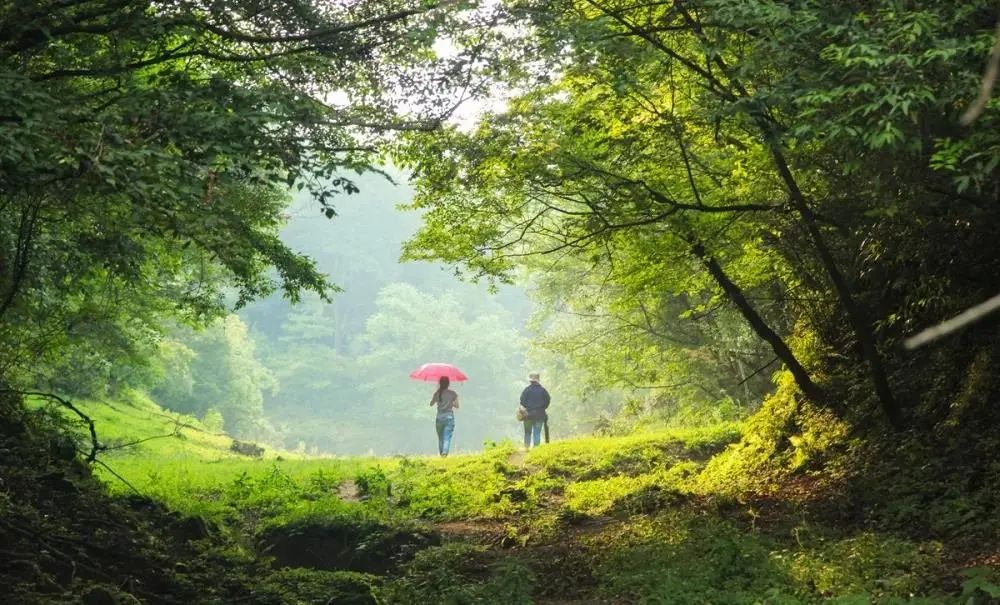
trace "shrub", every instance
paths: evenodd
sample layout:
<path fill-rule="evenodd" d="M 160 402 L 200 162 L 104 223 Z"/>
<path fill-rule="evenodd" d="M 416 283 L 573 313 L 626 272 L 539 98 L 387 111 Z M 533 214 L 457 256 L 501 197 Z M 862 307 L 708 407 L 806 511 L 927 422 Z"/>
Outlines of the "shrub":
<path fill-rule="evenodd" d="M 533 602 L 531 598 L 534 576 L 525 564 L 515 556 L 498 557 L 477 546 L 454 543 L 421 551 L 406 568 L 403 576 L 389 582 L 377 592 L 380 605 L 410 605 L 418 603 L 442 603 L 450 605 L 528 605 Z"/>

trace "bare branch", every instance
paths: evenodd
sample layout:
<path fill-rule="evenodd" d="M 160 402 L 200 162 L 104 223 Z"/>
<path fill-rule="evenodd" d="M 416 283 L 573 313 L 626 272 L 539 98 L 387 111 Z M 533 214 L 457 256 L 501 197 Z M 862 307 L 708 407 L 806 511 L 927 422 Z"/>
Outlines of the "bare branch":
<path fill-rule="evenodd" d="M 384 24 L 400 21 L 404 19 L 456 4 L 458 0 L 444 0 L 438 3 L 426 5 L 411 9 L 407 9 L 372 18 L 337 26 L 323 28 L 299 34 L 278 36 L 264 36 L 245 33 L 226 29 L 217 25 L 208 23 L 204 25 L 208 30 L 224 38 L 248 43 L 267 44 L 312 41 L 323 38 L 327 38 Z"/>
<path fill-rule="evenodd" d="M 952 333 L 968 325 L 979 321 L 1000 308 L 1000 294 L 966 310 L 954 317 L 922 331 L 914 336 L 904 340 L 904 346 L 908 349 L 912 350 Z"/>
<path fill-rule="evenodd" d="M 144 495 L 137 488 L 103 461 L 95 458 L 94 462 L 98 464 L 104 468 L 124 484 L 131 489 L 137 494 L 141 496 Z"/>
<path fill-rule="evenodd" d="M 760 373 L 775 363 L 775 362 L 779 361 L 779 357 L 776 356 L 768 362 L 744 378 L 736 385 L 737 387 L 741 386 Z"/>
<path fill-rule="evenodd" d="M 991 52 L 982 80 L 980 89 L 977 97 L 973 103 L 960 118 L 960 124 L 967 126 L 973 123 L 984 111 L 990 98 L 1000 72 L 1000 22 L 998 22 L 995 34 L 996 40 Z"/>
<path fill-rule="evenodd" d="M 24 391 L 12 389 L 0 389 L 0 393 L 11 393 L 23 396 L 33 396 L 45 398 L 56 402 L 65 407 L 73 412 L 82 420 L 87 424 L 89 430 L 91 445 L 90 451 L 86 453 L 86 462 L 96 462 L 96 457 L 98 452 L 104 449 L 98 440 L 94 421 L 68 400 L 52 393 L 35 391 Z"/>

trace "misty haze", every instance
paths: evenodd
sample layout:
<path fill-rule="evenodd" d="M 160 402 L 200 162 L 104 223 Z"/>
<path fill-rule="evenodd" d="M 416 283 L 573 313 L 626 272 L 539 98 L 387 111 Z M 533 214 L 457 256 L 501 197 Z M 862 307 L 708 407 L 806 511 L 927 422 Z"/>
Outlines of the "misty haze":
<path fill-rule="evenodd" d="M 430 453 L 436 451 L 433 410 L 427 405 L 438 384 L 410 380 L 407 375 L 425 362 L 452 362 L 470 376 L 469 382 L 452 385 L 462 398 L 452 451 L 481 450 L 484 441 L 517 437 L 519 427 L 513 415 L 529 369 L 526 363 L 530 304 L 522 289 L 503 285 L 493 294 L 486 284 L 463 283 L 441 265 L 422 262 L 399 263 L 401 244 L 413 235 L 420 223 L 419 213 L 399 211 L 396 205 L 411 202 L 412 192 L 405 184 L 405 175 L 394 174 L 395 185 L 375 173 L 358 179 L 360 193 L 336 199 L 337 217 L 326 219 L 307 194 L 300 194 L 289 209 L 288 225 L 280 231 L 283 242 L 312 258 L 342 291 L 334 293 L 329 305 L 311 294 L 295 307 L 278 295 L 254 303 L 239 312 L 256 362 L 252 398 L 262 400 L 262 413 L 243 435 L 313 452 L 356 454 Z M 252 419 L 236 417 L 229 421 L 235 427 Z"/>

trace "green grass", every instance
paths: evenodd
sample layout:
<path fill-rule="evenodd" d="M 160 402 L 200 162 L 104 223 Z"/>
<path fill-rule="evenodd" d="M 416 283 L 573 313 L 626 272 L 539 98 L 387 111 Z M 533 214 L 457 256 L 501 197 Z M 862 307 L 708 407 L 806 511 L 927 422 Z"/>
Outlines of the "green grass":
<path fill-rule="evenodd" d="M 528 462 L 549 472 L 575 479 L 583 479 L 614 474 L 636 475 L 650 472 L 678 462 L 682 458 L 707 458 L 729 443 L 736 441 L 740 435 L 740 426 L 735 423 L 726 423 L 714 427 L 662 430 L 615 438 L 597 437 L 584 437 L 553 443 L 529 452 Z"/>
<path fill-rule="evenodd" d="M 539 596 L 601 598 L 619 602 L 659 604 L 951 603 L 982 605 L 1000 591 L 997 574 L 990 570 L 961 571 L 948 544 L 844 518 L 851 500 L 821 481 L 806 484 L 807 494 L 784 495 L 784 478 L 756 495 L 740 496 L 734 485 L 741 447 L 726 447 L 742 438 L 739 424 L 694 429 L 666 429 L 617 438 L 579 438 L 550 443 L 524 454 L 508 441 L 474 454 L 450 457 L 310 458 L 271 450 L 260 460 L 230 453 L 230 438 L 209 432 L 194 419 L 165 412 L 141 395 L 108 406 L 85 402 L 80 406 L 97 421 L 102 440 L 112 446 L 170 434 L 102 454 L 102 459 L 139 491 L 184 514 L 206 517 L 250 545 L 271 528 L 304 523 L 426 527 L 445 522 L 465 524 L 490 544 L 504 543 L 504 549 L 459 541 L 421 551 L 414 560 L 387 578 L 303 576 L 319 593 L 323 582 L 343 581 L 353 587 L 370 585 L 381 603 L 447 602 L 458 603 L 533 603 Z M 292 571 L 266 579 L 273 590 L 299 580 Z M 104 470 L 101 475 L 113 491 L 126 495 L 131 489 Z M 360 500 L 344 501 L 339 491 L 347 481 L 358 487 Z"/>
<path fill-rule="evenodd" d="M 99 401 L 76 400 L 73 404 L 95 422 L 100 442 L 110 450 L 104 456 L 115 456 L 121 451 L 128 457 L 145 456 L 189 458 L 204 461 L 236 456 L 228 450 L 233 439 L 227 435 L 212 433 L 194 417 L 170 412 L 159 407 L 143 393 L 128 391 L 113 401 Z M 28 404 L 37 407 L 47 406 L 59 411 L 71 421 L 80 422 L 74 414 L 45 399 L 33 397 Z M 89 447 L 89 443 L 81 443 L 82 447 Z"/>
<path fill-rule="evenodd" d="M 697 465 L 690 462 L 674 464 L 665 470 L 656 470 L 634 476 L 620 474 L 598 479 L 579 481 L 569 484 L 565 489 L 566 506 L 571 511 L 592 516 L 604 515 L 618 510 L 627 514 L 648 512 L 672 501 L 682 500 L 689 490 L 689 477 L 697 472 Z"/>
<path fill-rule="evenodd" d="M 99 455 L 105 466 L 97 466 L 96 471 L 114 493 L 130 494 L 135 490 L 185 514 L 221 519 L 234 516 L 234 509 L 256 509 L 263 518 L 274 519 L 320 515 L 352 508 L 335 496 L 341 481 L 353 478 L 377 465 L 393 467 L 397 461 L 359 458 L 308 458 L 298 454 L 267 448 L 261 459 L 239 455 L 230 450 L 233 438 L 210 431 L 195 418 L 163 410 L 142 393 L 130 392 L 113 402 L 75 401 L 75 405 L 95 422 L 100 443 L 109 449 Z M 81 426 L 81 449 L 89 448 L 85 431 Z M 37 407 L 53 405 L 37 398 L 30 403 Z M 67 418 L 75 419 L 71 412 L 61 410 Z"/>
<path fill-rule="evenodd" d="M 500 556 L 480 546 L 455 543 L 428 549 L 419 553 L 400 577 L 393 579 L 378 591 L 380 603 L 404 604 L 433 603 L 492 605 L 529 605 L 533 603 L 532 594 L 536 578 L 526 561 L 516 556 Z"/>
<path fill-rule="evenodd" d="M 937 586 L 945 574 L 940 544 L 907 541 L 871 532 L 861 532 L 830 539 L 798 541 L 766 532 L 749 532 L 739 523 L 677 508 L 649 517 L 632 518 L 586 540 L 604 594 L 632 602 L 674 604 L 703 603 L 736 604 L 774 603 L 795 604 L 824 602 L 829 599 L 857 596 L 864 603 L 908 603 L 913 595 L 931 596 L 934 603 L 960 602 L 939 593 Z"/>

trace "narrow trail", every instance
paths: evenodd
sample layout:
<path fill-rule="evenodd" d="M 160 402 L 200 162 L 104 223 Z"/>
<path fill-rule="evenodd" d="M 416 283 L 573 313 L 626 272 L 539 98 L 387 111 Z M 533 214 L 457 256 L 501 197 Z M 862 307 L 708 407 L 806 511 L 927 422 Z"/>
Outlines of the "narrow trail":
<path fill-rule="evenodd" d="M 512 466 L 523 468 L 526 466 L 526 461 L 528 453 L 527 451 L 522 449 L 518 449 L 509 456 L 507 460 L 507 463 Z"/>
<path fill-rule="evenodd" d="M 352 479 L 346 479 L 339 484 L 337 490 L 337 495 L 339 499 L 345 502 L 357 503 L 361 501 L 360 490 L 356 482 Z"/>
<path fill-rule="evenodd" d="M 574 590 L 566 590 L 565 586 L 551 586 L 535 596 L 533 602 L 537 605 L 624 605 L 621 601 L 608 600 L 595 595 L 597 582 L 590 574 L 582 554 L 586 549 L 584 542 L 607 528 L 614 520 L 610 517 L 592 518 L 564 528 L 555 535 L 547 533 L 539 534 L 529 531 L 538 519 L 553 516 L 563 505 L 563 499 L 559 497 L 541 500 L 537 509 L 522 517 L 503 520 L 481 518 L 465 519 L 435 523 L 434 528 L 446 542 L 462 542 L 481 546 L 501 557 L 516 557 L 528 561 L 535 574 L 541 578 L 573 578 Z M 518 449 L 505 458 L 510 470 L 508 481 L 513 481 L 529 473 L 542 470 L 529 463 L 529 451 Z"/>
<path fill-rule="evenodd" d="M 445 541 L 460 541 L 489 547 L 502 548 L 510 548 L 514 546 L 512 539 L 512 528 L 509 523 L 497 520 L 485 519 L 465 519 L 461 520 L 434 523 L 434 529 L 439 532 Z M 520 473 L 527 469 L 527 451 L 519 449 L 507 456 L 506 463 Z"/>

